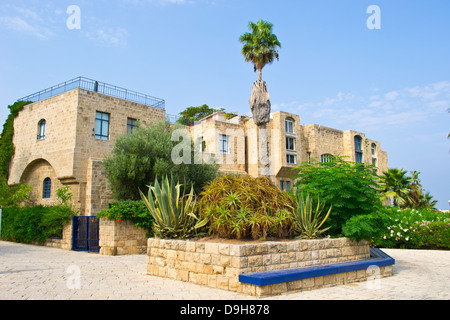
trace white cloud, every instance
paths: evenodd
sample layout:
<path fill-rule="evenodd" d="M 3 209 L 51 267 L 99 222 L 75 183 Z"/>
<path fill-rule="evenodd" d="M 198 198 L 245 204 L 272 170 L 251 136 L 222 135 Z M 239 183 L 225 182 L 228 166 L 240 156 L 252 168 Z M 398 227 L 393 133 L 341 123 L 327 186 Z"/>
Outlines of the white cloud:
<path fill-rule="evenodd" d="M 429 124 L 443 114 L 448 115 L 446 111 L 450 106 L 450 81 L 444 81 L 421 86 L 392 90 L 385 93 L 378 90 L 376 95 L 363 96 L 352 93 L 338 92 L 334 97 L 325 97 L 320 102 L 289 103 L 279 104 L 280 110 L 288 112 L 300 113 L 300 117 L 304 119 L 309 123 L 315 123 L 334 126 L 343 130 L 347 129 L 364 130 L 379 130 L 391 126 L 412 126 L 422 124 Z"/>
<path fill-rule="evenodd" d="M 50 26 L 47 25 L 46 21 L 42 18 L 40 14 L 30 9 L 18 8 L 16 6 L 15 10 L 10 11 L 15 11 L 12 15 L 8 15 L 0 16 L 0 28 L 6 29 L 10 31 L 17 32 L 35 37 L 36 38 L 44 40 L 51 38 L 54 34 Z"/>
<path fill-rule="evenodd" d="M 104 44 L 109 45 L 116 47 L 121 47 L 126 46 L 128 33 L 126 29 L 120 27 L 116 28 L 106 27 L 108 28 L 101 28 L 93 32 L 87 32 L 86 35 L 90 40 L 97 41 Z"/>

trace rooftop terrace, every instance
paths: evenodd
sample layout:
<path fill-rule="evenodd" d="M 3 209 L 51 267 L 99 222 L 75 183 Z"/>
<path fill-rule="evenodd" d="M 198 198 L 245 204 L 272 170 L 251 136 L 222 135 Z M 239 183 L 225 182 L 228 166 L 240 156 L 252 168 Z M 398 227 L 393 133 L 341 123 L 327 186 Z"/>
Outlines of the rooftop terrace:
<path fill-rule="evenodd" d="M 133 91 L 119 87 L 83 77 L 77 77 L 77 78 L 67 81 L 19 99 L 18 101 L 28 101 L 37 102 L 60 94 L 74 89 L 79 88 L 92 91 L 97 92 L 114 97 L 150 106 L 162 109 L 165 109 L 165 100 L 154 97 Z"/>

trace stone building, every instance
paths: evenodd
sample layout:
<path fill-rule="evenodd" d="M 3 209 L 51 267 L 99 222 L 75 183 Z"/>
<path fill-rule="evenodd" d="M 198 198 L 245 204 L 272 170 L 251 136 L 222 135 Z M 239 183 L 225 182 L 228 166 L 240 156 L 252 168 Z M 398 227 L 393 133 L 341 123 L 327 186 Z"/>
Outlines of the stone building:
<path fill-rule="evenodd" d="M 155 120 L 165 119 L 164 101 L 159 99 L 83 78 L 77 78 L 70 81 L 21 99 L 25 101 L 36 101 L 25 106 L 15 119 L 13 141 L 15 148 L 15 154 L 10 164 L 8 184 L 29 183 L 32 187 L 31 201 L 37 204 L 53 204 L 56 200 L 56 190 L 63 185 L 70 185 L 74 203 L 80 210 L 81 215 L 94 215 L 106 207 L 112 199 L 101 164 L 102 158 L 111 151 L 118 136 L 131 131 L 136 127 L 138 121 L 146 126 Z"/>
<path fill-rule="evenodd" d="M 21 99 L 34 102 L 25 106 L 14 121 L 14 136 L 15 154 L 10 164 L 8 184 L 29 183 L 32 187 L 31 200 L 37 204 L 50 204 L 56 202 L 56 190 L 63 185 L 70 185 L 74 203 L 80 210 L 80 215 L 95 215 L 107 206 L 112 199 L 101 163 L 103 158 L 111 151 L 118 136 L 133 131 L 138 121 L 145 126 L 166 117 L 163 100 L 80 77 Z M 388 169 L 386 152 L 382 151 L 379 142 L 366 138 L 364 133 L 347 130 L 341 131 L 314 124 L 302 126 L 298 115 L 281 112 L 271 113 L 271 120 L 268 127 L 271 178 L 281 189 L 288 190 L 293 184 L 292 177 L 297 173 L 291 169 L 312 158 L 323 161 L 329 161 L 329 156 L 336 154 L 349 156 L 351 161 L 375 164 L 380 172 Z M 194 139 L 196 148 L 204 155 L 211 155 L 219 162 L 221 171 L 258 176 L 258 142 L 259 130 L 252 120 L 239 115 L 227 120 L 224 112 L 218 112 L 203 119 L 197 124 L 188 128 L 189 135 Z"/>
<path fill-rule="evenodd" d="M 332 155 L 338 155 L 347 156 L 349 161 L 376 165 L 377 171 L 382 172 L 388 169 L 387 153 L 382 150 L 380 142 L 367 138 L 364 133 L 349 130 L 343 131 L 329 128 L 315 124 L 300 126 L 300 116 L 280 111 L 271 114 L 271 118 L 267 128 L 268 134 L 270 161 L 271 178 L 281 189 L 288 190 L 293 184 L 292 178 L 297 173 L 293 168 L 313 158 L 324 163 L 330 161 Z M 218 112 L 203 119 L 197 124 L 189 128 L 199 150 L 211 155 L 220 163 L 220 171 L 247 174 L 258 177 L 258 144 L 259 130 L 252 120 L 238 115 L 228 120 L 225 113 Z"/>

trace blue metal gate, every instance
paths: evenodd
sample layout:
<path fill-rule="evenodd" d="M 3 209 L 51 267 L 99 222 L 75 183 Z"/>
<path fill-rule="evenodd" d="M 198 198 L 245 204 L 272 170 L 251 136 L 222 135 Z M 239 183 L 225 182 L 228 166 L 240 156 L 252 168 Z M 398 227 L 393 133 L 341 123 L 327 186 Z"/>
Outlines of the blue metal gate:
<path fill-rule="evenodd" d="M 94 252 L 98 253 L 100 249 L 99 244 L 99 219 L 95 216 L 74 216 L 73 219 L 73 237 L 72 250 L 79 251 L 83 251 Z"/>

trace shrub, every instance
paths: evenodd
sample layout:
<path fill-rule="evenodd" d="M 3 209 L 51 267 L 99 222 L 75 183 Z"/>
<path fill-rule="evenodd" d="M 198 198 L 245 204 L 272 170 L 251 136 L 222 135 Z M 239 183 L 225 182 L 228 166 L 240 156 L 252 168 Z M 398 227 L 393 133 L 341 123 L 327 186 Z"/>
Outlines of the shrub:
<path fill-rule="evenodd" d="M 373 239 L 373 244 L 380 247 L 393 248 L 403 248 L 418 249 L 423 248 L 446 249 L 450 249 L 450 212 L 444 213 L 429 209 L 402 209 L 391 207 L 384 210 L 387 219 L 385 227 L 379 237 Z"/>
<path fill-rule="evenodd" d="M 295 217 L 300 234 L 297 238 L 307 239 L 311 239 L 319 237 L 322 234 L 327 231 L 330 227 L 322 229 L 321 228 L 328 218 L 330 214 L 332 208 L 330 207 L 325 215 L 326 216 L 322 216 L 325 203 L 321 202 L 320 203 L 320 199 L 315 200 L 311 199 L 310 195 L 307 193 L 305 198 L 302 192 L 298 192 L 294 195 L 295 205 Z"/>
<path fill-rule="evenodd" d="M 201 194 L 199 205 L 200 214 L 208 220 L 208 231 L 210 235 L 225 238 L 241 239 L 250 238 L 256 239 L 270 237 L 291 237 L 294 231 L 293 202 L 292 196 L 282 191 L 266 177 L 253 178 L 248 176 L 238 176 L 226 175 L 217 178 L 206 186 Z"/>
<path fill-rule="evenodd" d="M 73 211 L 68 206 L 59 206 L 47 207 L 40 205 L 39 206 L 19 208 L 21 207 L 17 207 L 4 208 L 2 211 L 2 226 L 1 235 L 2 239 L 12 241 L 24 243 L 41 242 L 52 236 L 61 236 L 64 225 L 68 223 L 73 215 Z"/>
<path fill-rule="evenodd" d="M 143 200 L 154 220 L 153 230 L 156 236 L 166 239 L 187 238 L 197 235 L 197 230 L 204 226 L 206 220 L 200 221 L 194 213 L 195 207 L 195 198 L 192 186 L 190 193 L 185 193 L 185 186 L 178 183 L 175 184 L 172 176 L 170 182 L 167 176 L 162 179 L 161 185 L 156 178 L 154 185 L 149 187 L 148 196 L 146 196 L 140 191 L 141 196 Z"/>
<path fill-rule="evenodd" d="M 118 221 L 129 221 L 133 223 L 138 227 L 140 227 L 148 231 L 148 235 L 150 238 L 153 234 L 152 229 L 154 220 L 152 216 L 148 210 L 145 204 L 142 200 L 135 201 L 131 200 L 121 200 L 109 204 L 109 208 L 101 211 L 96 215 L 100 218 L 104 217 L 105 218 Z"/>
<path fill-rule="evenodd" d="M 172 134 L 175 127 L 171 124 L 167 122 L 158 122 L 145 127 L 140 127 L 134 130 L 132 134 L 124 135 L 118 138 L 111 153 L 103 161 L 103 162 L 110 187 L 116 200 L 141 200 L 139 190 L 146 190 L 148 182 L 154 181 L 157 176 L 169 175 L 172 174 L 176 180 L 185 181 L 189 184 L 193 183 L 195 192 L 199 193 L 204 185 L 216 177 L 218 169 L 218 165 L 206 164 L 185 164 L 183 163 L 175 165 L 172 160 L 172 150 L 180 143 L 177 141 L 172 141 Z M 194 148 L 191 148 L 191 158 L 193 160 Z"/>
<path fill-rule="evenodd" d="M 335 236 L 342 235 L 343 231 L 342 228 L 345 223 L 354 216 L 375 214 L 382 206 L 381 200 L 378 195 L 378 178 L 372 169 L 375 167 L 347 161 L 344 157 L 338 156 L 334 156 L 331 162 L 325 163 L 318 162 L 313 159 L 311 163 L 303 162 L 296 170 L 300 171 L 294 178 L 299 180 L 294 186 L 301 191 L 309 192 L 314 197 L 318 197 L 334 208 L 324 226 L 330 227 L 329 234 Z"/>

